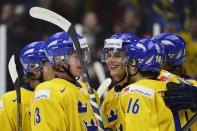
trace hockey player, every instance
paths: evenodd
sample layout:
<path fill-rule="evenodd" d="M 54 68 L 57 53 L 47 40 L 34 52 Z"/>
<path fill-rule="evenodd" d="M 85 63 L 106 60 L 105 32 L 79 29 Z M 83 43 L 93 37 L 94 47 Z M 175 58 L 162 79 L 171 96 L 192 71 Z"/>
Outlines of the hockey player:
<path fill-rule="evenodd" d="M 174 118 L 176 122 L 176 128 L 177 130 L 181 130 L 181 129 L 193 115 L 194 113 L 190 110 L 182 110 L 185 109 L 191 109 L 196 112 L 197 108 L 197 87 L 196 89 L 197 84 L 196 80 L 192 80 L 189 76 L 186 75 L 183 65 L 185 57 L 185 48 L 186 44 L 184 40 L 179 36 L 175 34 L 168 33 L 164 33 L 159 35 L 152 38 L 153 42 L 158 42 L 163 46 L 165 51 L 166 57 L 164 68 L 166 70 L 162 70 L 160 75 L 158 78 L 162 81 L 163 81 L 167 83 L 168 90 L 163 94 L 165 94 L 164 99 L 166 103 L 166 105 L 173 110 Z M 193 124 L 190 129 L 191 130 L 197 130 L 197 125 Z M 180 111 L 178 113 L 175 111 Z"/>
<path fill-rule="evenodd" d="M 104 51 L 103 57 L 102 58 L 102 62 L 106 62 L 107 65 L 111 76 L 113 81 L 112 85 L 113 87 L 107 94 L 102 104 L 102 116 L 104 119 L 104 126 L 107 128 L 111 128 L 112 130 L 116 130 L 116 127 L 121 128 L 123 128 L 119 124 L 118 113 L 117 115 L 119 93 L 120 93 L 122 89 L 128 85 L 127 76 L 123 61 L 126 48 L 125 48 L 128 43 L 131 42 L 136 41 L 138 38 L 134 34 L 130 33 L 117 33 L 113 35 L 110 38 L 105 40 Z M 120 44 L 117 43 L 121 41 L 123 42 Z"/>
<path fill-rule="evenodd" d="M 165 104 L 162 98 L 160 93 L 157 92 L 162 89 L 166 89 L 165 83 L 158 80 L 157 79 L 163 63 L 164 54 L 163 50 L 160 45 L 156 44 L 151 41 L 146 39 L 142 39 L 129 45 L 126 55 L 126 63 L 128 72 L 131 76 L 129 80 L 136 83 L 131 84 L 122 90 L 120 94 L 119 103 L 119 111 L 121 115 L 121 119 L 124 125 L 125 123 L 125 130 L 128 131 L 132 130 L 141 131 L 158 131 L 162 130 L 168 131 L 172 131 L 175 129 L 174 124 L 173 116 L 171 111 Z"/>
<path fill-rule="evenodd" d="M 30 118 L 30 105 L 33 94 L 34 89 L 39 83 L 43 81 L 43 79 L 41 75 L 40 75 L 42 71 L 44 62 L 47 59 L 43 50 L 44 42 L 40 41 L 38 42 L 34 42 L 27 45 L 21 50 L 20 55 L 20 59 L 22 66 L 23 64 L 24 76 L 24 82 L 25 84 L 20 87 L 21 93 L 21 106 L 22 122 L 22 126 L 21 130 L 24 131 L 31 131 Z M 5 93 L 2 97 L 0 103 L 1 107 L 0 108 L 0 119 L 1 127 L 0 125 L 1 130 L 10 131 L 17 131 L 18 127 L 17 118 L 17 107 L 16 90 Z"/>
<path fill-rule="evenodd" d="M 35 131 L 86 131 L 84 130 L 93 131 L 98 130 L 97 122 L 90 104 L 90 100 L 87 87 L 84 83 L 76 80 L 75 77 L 80 76 L 82 72 L 80 63 L 75 50 L 74 51 L 73 43 L 70 38 L 68 34 L 64 32 L 60 32 L 62 33 L 57 33 L 51 36 L 47 41 L 45 48 L 45 52 L 51 66 L 47 69 L 52 73 L 48 76 L 52 78 L 49 81 L 39 84 L 36 88 L 33 101 L 31 110 L 32 114 L 31 119 L 32 130 Z M 84 41 L 85 38 L 78 36 L 80 43 Z M 85 43 L 83 43 L 83 45 L 88 45 Z M 87 56 L 83 58 L 88 58 Z"/>

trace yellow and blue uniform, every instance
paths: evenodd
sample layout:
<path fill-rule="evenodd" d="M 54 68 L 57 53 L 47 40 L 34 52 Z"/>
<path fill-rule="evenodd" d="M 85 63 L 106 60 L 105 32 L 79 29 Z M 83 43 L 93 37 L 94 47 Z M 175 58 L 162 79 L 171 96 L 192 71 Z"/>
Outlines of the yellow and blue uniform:
<path fill-rule="evenodd" d="M 134 130 L 135 131 L 174 131 L 175 127 L 172 113 L 170 109 L 166 106 L 161 95 L 161 94 L 157 92 L 164 89 L 166 89 L 165 83 L 157 80 L 147 79 L 143 79 L 139 81 L 129 85 L 121 91 L 119 101 L 119 112 L 121 115 L 122 122 L 125 130 L 128 131 Z"/>
<path fill-rule="evenodd" d="M 32 111 L 31 120 L 32 130 L 35 131 L 45 131 L 43 130 L 50 131 L 83 131 L 85 130 L 90 131 L 98 130 L 97 126 L 97 122 L 90 104 L 90 99 L 87 88 L 85 84 L 81 82 L 72 83 L 63 79 L 57 78 L 53 78 L 53 79 L 42 83 L 37 86 L 35 91 L 34 94 L 34 98 L 32 102 L 31 113 Z"/>
<path fill-rule="evenodd" d="M 1 107 L 0 112 L 0 117 L 1 129 L 5 130 L 6 131 L 17 131 L 17 126 L 18 128 L 17 121 L 17 106 L 16 91 L 12 91 L 5 93 L 2 97 L 0 102 Z M 21 92 L 21 103 L 22 121 L 22 130 L 25 131 L 31 131 L 30 116 L 30 106 L 31 100 L 33 96 L 33 89 L 30 87 L 26 85 L 24 85 L 20 88 Z"/>
<path fill-rule="evenodd" d="M 195 80 L 189 79 L 191 80 L 187 79 L 184 79 L 165 70 L 162 70 L 159 75 L 158 79 L 165 82 L 165 83 L 172 82 L 179 84 L 180 82 L 184 82 L 190 84 L 194 84 L 192 85 L 197 86 L 197 82 Z M 184 110 L 176 112 L 173 112 L 174 118 L 176 125 L 176 129 L 177 131 L 181 129 L 195 113 L 188 109 L 189 110 Z M 189 131 L 197 131 L 197 124 L 193 124 L 190 128 Z"/>
<path fill-rule="evenodd" d="M 127 86 L 128 85 L 127 80 L 127 78 L 124 79 L 120 82 L 115 85 L 107 94 L 102 104 L 102 106 L 101 111 L 104 123 L 105 128 L 111 128 L 112 130 L 116 130 L 117 126 L 118 127 L 122 129 L 121 125 L 120 124 L 120 119 L 118 117 L 118 104 L 119 94 L 123 88 Z"/>

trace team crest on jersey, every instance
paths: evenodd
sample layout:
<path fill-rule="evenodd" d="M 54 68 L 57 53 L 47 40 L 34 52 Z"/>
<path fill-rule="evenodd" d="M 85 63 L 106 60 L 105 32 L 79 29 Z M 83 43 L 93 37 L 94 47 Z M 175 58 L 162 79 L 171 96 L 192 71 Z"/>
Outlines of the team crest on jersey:
<path fill-rule="evenodd" d="M 118 112 L 117 114 L 118 110 L 116 108 L 116 111 L 115 111 L 111 109 L 110 111 L 110 115 L 107 115 L 108 124 L 109 123 L 115 121 L 118 119 Z"/>
<path fill-rule="evenodd" d="M 0 110 L 3 110 L 3 101 L 0 101 Z"/>
<path fill-rule="evenodd" d="M 87 104 L 82 105 L 84 104 L 79 100 L 78 103 L 78 112 L 81 113 L 86 113 L 87 111 Z"/>
<path fill-rule="evenodd" d="M 35 101 L 41 99 L 49 99 L 50 95 L 50 90 L 40 90 L 37 92 L 36 93 L 34 97 L 34 99 Z"/>
<path fill-rule="evenodd" d="M 90 122 L 88 122 L 84 120 L 83 120 L 86 127 L 87 131 L 97 131 L 98 130 L 96 122 L 93 121 L 95 120 L 91 119 Z"/>

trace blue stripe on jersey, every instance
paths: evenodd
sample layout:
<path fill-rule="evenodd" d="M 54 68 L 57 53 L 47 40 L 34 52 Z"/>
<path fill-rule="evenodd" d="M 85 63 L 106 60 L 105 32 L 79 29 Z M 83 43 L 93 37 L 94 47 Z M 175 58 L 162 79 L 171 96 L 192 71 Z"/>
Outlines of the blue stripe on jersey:
<path fill-rule="evenodd" d="M 185 111 L 185 115 L 187 123 L 189 120 L 188 113 L 189 112 Z M 191 131 L 190 127 L 188 130 L 189 131 Z"/>
<path fill-rule="evenodd" d="M 75 84 L 78 88 L 82 88 L 82 87 L 79 82 L 76 81 Z"/>
<path fill-rule="evenodd" d="M 174 111 L 173 110 L 173 114 L 175 125 L 175 130 L 177 131 L 181 131 L 181 124 L 178 112 Z"/>

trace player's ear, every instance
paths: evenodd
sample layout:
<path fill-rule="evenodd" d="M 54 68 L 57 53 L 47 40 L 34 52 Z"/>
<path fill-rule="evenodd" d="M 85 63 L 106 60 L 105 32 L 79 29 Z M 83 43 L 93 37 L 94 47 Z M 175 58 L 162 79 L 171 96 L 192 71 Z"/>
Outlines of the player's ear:
<path fill-rule="evenodd" d="M 37 78 L 40 77 L 41 73 L 41 70 L 36 70 L 38 71 L 33 71 L 32 73 L 36 79 Z"/>
<path fill-rule="evenodd" d="M 130 65 L 128 66 L 135 67 L 137 66 L 137 60 L 133 58 L 130 59 L 128 64 Z"/>

